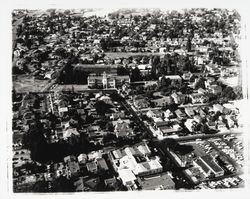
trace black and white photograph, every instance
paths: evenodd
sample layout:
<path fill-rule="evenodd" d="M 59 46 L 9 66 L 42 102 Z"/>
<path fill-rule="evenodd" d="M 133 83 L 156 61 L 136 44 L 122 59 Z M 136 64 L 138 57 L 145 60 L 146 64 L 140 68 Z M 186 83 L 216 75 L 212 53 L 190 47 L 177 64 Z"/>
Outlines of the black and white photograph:
<path fill-rule="evenodd" d="M 9 191 L 15 194 L 60 194 L 80 192 L 104 193 L 128 192 L 167 191 L 182 192 L 184 198 L 186 192 L 217 191 L 222 192 L 244 190 L 248 187 L 249 164 L 248 159 L 249 142 L 247 135 L 249 122 L 245 113 L 250 109 L 246 106 L 248 99 L 246 48 L 243 47 L 246 40 L 246 25 L 241 10 L 236 7 L 216 6 L 171 7 L 164 4 L 145 7 L 142 2 L 141 6 L 110 6 L 100 7 L 78 6 L 60 7 L 60 4 L 43 7 L 15 6 L 10 11 L 10 44 L 11 48 L 9 68 L 10 120 L 8 120 L 9 150 L 7 172 Z"/>

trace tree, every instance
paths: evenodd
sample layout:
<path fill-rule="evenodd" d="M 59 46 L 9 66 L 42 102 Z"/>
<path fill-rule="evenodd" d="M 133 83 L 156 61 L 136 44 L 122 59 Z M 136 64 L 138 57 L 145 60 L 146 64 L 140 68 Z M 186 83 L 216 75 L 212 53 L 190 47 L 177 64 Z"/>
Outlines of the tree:
<path fill-rule="evenodd" d="M 55 179 L 55 181 L 53 183 L 53 191 L 56 192 L 71 192 L 75 191 L 75 188 L 72 180 L 70 180 L 63 176 L 58 177 L 60 178 Z"/>
<path fill-rule="evenodd" d="M 103 101 L 97 101 L 94 106 L 95 106 L 96 110 L 99 115 L 105 115 L 105 113 L 107 113 L 110 109 L 112 106 L 108 104 L 107 104 Z"/>
<path fill-rule="evenodd" d="M 158 56 L 154 56 L 151 58 L 152 60 L 151 66 L 152 65 L 151 71 L 151 75 L 153 79 L 156 79 L 158 75 L 158 70 L 160 66 L 160 57 Z"/>
<path fill-rule="evenodd" d="M 168 78 L 167 78 L 163 75 L 159 81 L 159 87 L 161 88 L 165 88 L 171 85 L 171 80 Z"/>
<path fill-rule="evenodd" d="M 174 151 L 179 153 L 181 155 L 185 155 L 191 153 L 194 149 L 192 145 L 179 144 L 175 147 Z"/>
<path fill-rule="evenodd" d="M 125 67 L 119 66 L 117 68 L 117 75 L 129 75 L 129 72 Z"/>
<path fill-rule="evenodd" d="M 205 80 L 202 76 L 201 78 L 199 78 L 195 85 L 195 89 L 199 89 L 200 88 L 205 89 Z"/>
<path fill-rule="evenodd" d="M 207 124 L 203 124 L 201 127 L 200 131 L 204 134 L 209 134 L 210 130 Z"/>
<path fill-rule="evenodd" d="M 49 191 L 48 188 L 48 183 L 44 180 L 40 180 L 38 181 L 33 185 L 32 190 L 33 192 L 44 193 L 48 192 Z"/>
<path fill-rule="evenodd" d="M 163 147 L 166 147 L 172 150 L 174 150 L 178 144 L 178 143 L 175 139 L 169 138 L 167 138 L 163 140 L 159 143 L 162 144 Z"/>
<path fill-rule="evenodd" d="M 229 86 L 226 87 L 226 89 L 225 87 L 221 93 L 221 97 L 225 98 L 229 100 L 235 100 L 237 96 L 235 93 L 233 88 Z"/>
<path fill-rule="evenodd" d="M 140 70 L 139 71 L 138 67 L 134 67 L 136 68 L 132 69 L 130 78 L 131 82 L 140 81 L 144 80 L 142 78 L 142 76 Z"/>
<path fill-rule="evenodd" d="M 42 124 L 38 121 L 36 121 L 36 124 L 32 125 L 27 133 L 27 134 L 24 135 L 23 140 L 24 147 L 30 150 L 31 152 L 31 159 L 35 161 L 42 162 L 46 162 L 47 158 L 47 154 L 46 150 L 48 145 L 47 144 L 46 140 L 43 134 L 44 133 L 44 129 Z"/>
<path fill-rule="evenodd" d="M 192 47 L 191 39 L 192 38 L 188 37 L 187 44 L 187 51 L 190 52 Z"/>

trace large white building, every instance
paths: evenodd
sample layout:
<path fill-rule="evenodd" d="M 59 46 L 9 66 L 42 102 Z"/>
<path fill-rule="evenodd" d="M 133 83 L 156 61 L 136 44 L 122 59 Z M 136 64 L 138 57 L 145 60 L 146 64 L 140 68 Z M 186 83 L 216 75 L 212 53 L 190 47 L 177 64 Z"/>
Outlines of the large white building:
<path fill-rule="evenodd" d="M 130 83 L 130 80 L 129 76 L 119 76 L 112 74 L 106 74 L 106 72 L 104 72 L 102 76 L 90 75 L 87 80 L 88 82 L 88 87 L 91 87 L 96 88 L 94 87 L 101 88 L 105 88 L 103 89 L 112 88 L 116 88 L 120 86 L 121 86 L 126 83 Z"/>

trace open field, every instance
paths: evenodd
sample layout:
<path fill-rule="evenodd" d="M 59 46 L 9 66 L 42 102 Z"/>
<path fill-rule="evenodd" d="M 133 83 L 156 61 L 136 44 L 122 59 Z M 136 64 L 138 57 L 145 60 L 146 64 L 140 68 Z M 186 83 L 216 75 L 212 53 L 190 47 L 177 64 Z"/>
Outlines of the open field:
<path fill-rule="evenodd" d="M 50 89 L 50 91 L 60 92 L 61 91 L 72 91 L 72 90 L 76 91 L 80 91 L 88 89 L 88 85 L 60 85 L 57 84 L 53 85 Z"/>
<path fill-rule="evenodd" d="M 33 77 L 29 75 L 19 75 L 15 77 L 17 78 L 13 78 L 13 85 L 17 93 L 18 92 L 38 92 L 43 91 L 46 86 L 50 83 L 50 80 L 40 80 L 36 79 Z"/>

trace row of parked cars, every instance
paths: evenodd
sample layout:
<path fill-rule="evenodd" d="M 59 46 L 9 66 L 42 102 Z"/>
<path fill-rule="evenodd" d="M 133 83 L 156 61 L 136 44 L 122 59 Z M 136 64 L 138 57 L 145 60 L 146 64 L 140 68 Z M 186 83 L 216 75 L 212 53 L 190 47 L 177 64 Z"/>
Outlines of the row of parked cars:
<path fill-rule="evenodd" d="M 238 176 L 236 177 L 231 177 L 216 181 L 206 182 L 204 182 L 198 185 L 197 188 L 198 189 L 204 188 L 207 189 L 213 189 L 218 188 L 218 189 L 222 188 L 220 189 L 231 188 L 235 188 L 239 187 L 243 185 L 243 179 Z"/>

